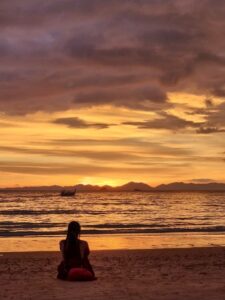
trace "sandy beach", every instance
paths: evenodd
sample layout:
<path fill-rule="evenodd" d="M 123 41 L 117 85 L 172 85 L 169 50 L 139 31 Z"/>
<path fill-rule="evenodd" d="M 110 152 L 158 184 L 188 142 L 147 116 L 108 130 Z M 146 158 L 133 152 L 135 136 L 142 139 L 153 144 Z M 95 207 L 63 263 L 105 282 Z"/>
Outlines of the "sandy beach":
<path fill-rule="evenodd" d="M 0 257 L 0 287 L 2 299 L 40 300 L 63 299 L 98 299 L 98 300 L 110 298 L 110 300 L 117 299 L 125 300 L 132 299 L 162 299 L 166 300 L 185 299 L 224 300 L 225 296 L 225 248 L 222 247 L 208 248 L 168 249 L 136 250 L 119 250 L 93 251 L 90 258 L 95 269 L 98 280 L 93 282 L 65 282 L 56 279 L 56 269 L 60 259 L 60 254 L 56 252 L 42 252 L 2 253 Z"/>

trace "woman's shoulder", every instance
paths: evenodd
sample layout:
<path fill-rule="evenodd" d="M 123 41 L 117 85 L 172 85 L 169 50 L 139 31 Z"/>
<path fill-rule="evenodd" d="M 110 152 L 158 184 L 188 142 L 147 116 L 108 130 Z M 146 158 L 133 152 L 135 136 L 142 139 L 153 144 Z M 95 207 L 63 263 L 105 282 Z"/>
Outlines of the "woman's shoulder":
<path fill-rule="evenodd" d="M 66 240 L 64 239 L 62 240 L 60 240 L 59 243 L 60 245 L 64 245 Z"/>
<path fill-rule="evenodd" d="M 82 252 L 83 253 L 87 255 L 88 255 L 90 251 L 89 248 L 88 242 L 84 240 L 80 240 L 80 248 Z"/>
<path fill-rule="evenodd" d="M 79 240 L 81 246 L 88 247 L 88 242 L 84 240 Z"/>

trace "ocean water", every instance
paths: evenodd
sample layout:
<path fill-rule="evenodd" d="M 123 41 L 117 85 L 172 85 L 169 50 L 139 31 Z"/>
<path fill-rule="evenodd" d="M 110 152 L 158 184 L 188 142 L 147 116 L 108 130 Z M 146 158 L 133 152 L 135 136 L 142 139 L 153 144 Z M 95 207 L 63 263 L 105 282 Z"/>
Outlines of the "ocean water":
<path fill-rule="evenodd" d="M 225 232 L 225 193 L 219 192 L 150 192 L 149 193 L 133 192 L 128 193 L 124 192 L 79 193 L 74 197 L 61 197 L 58 193 L 40 192 L 0 192 L 0 237 L 59 236 L 65 234 L 68 222 L 75 220 L 81 222 L 83 233 L 90 234 L 105 234 L 109 233 L 120 234 L 125 234 L 136 233 L 141 234 L 154 233 L 158 234 L 163 233 L 180 233 L 184 232 L 205 233 L 218 233 Z"/>

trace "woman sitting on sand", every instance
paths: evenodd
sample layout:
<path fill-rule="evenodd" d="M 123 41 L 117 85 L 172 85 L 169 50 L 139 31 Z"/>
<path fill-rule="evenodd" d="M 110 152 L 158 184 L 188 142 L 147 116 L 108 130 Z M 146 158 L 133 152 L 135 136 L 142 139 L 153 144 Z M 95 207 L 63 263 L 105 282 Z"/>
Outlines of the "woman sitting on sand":
<path fill-rule="evenodd" d="M 96 279 L 94 272 L 88 258 L 90 252 L 89 247 L 87 242 L 79 239 L 81 228 L 78 222 L 73 221 L 69 223 L 68 228 L 66 240 L 60 240 L 60 250 L 63 256 L 63 260 L 58 267 L 58 272 L 57 279 L 70 280 L 87 281 Z"/>

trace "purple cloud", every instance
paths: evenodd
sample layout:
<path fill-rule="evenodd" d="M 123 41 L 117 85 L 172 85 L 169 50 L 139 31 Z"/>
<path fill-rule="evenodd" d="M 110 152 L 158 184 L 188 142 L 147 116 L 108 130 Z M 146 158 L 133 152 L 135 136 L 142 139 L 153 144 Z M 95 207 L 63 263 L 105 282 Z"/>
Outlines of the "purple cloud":
<path fill-rule="evenodd" d="M 84 0 L 80 1 L 64 0 L 49 1 L 37 0 L 32 1 L 22 0 L 17 3 L 3 0 L 0 4 L 0 62 L 1 66 L 0 79 L 1 94 L 0 99 L 0 111 L 9 114 L 24 114 L 40 111 L 58 111 L 82 106 L 111 105 L 153 111 L 162 111 L 169 107 L 168 98 L 168 92 L 184 92 L 204 95 L 211 98 L 216 97 L 224 98 L 225 82 L 225 59 L 223 54 L 225 47 L 224 37 L 225 29 L 224 23 L 225 5 L 223 1 L 204 0 L 199 2 L 182 0 L 161 1 L 149 0 L 123 2 L 116 0 L 108 2 L 101 0 Z M 208 118 L 214 118 L 211 114 Z"/>

